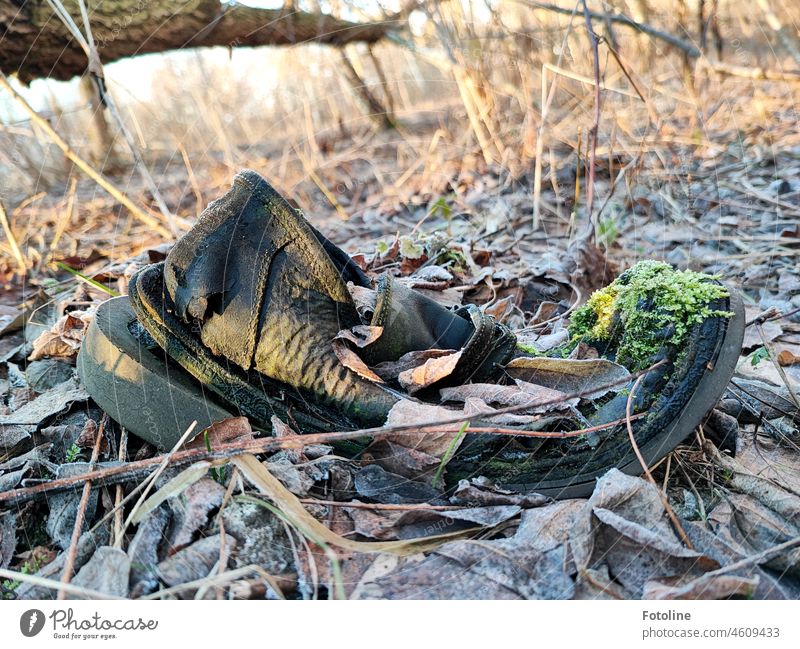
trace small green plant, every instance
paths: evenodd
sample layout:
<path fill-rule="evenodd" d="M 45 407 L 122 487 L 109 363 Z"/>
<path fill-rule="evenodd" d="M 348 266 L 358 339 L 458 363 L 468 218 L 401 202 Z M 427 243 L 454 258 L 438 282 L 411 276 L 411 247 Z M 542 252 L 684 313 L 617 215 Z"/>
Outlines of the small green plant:
<path fill-rule="evenodd" d="M 33 558 L 24 562 L 20 568 L 19 572 L 24 575 L 33 574 L 37 572 L 41 567 L 43 561 L 39 558 Z M 11 598 L 11 595 L 20 585 L 22 581 L 10 579 L 2 580 L 2 588 L 9 593 L 6 597 Z"/>
<path fill-rule="evenodd" d="M 754 351 L 751 357 L 751 364 L 754 368 L 762 362 L 770 357 L 770 353 L 766 347 L 762 346 Z"/>
<path fill-rule="evenodd" d="M 225 487 L 226 471 L 226 466 L 216 468 L 211 468 L 210 472 L 212 479 Z M 203 434 L 204 438 L 204 444 L 208 452 L 212 452 L 212 448 L 208 431 L 207 429 Z"/>
<path fill-rule="evenodd" d="M 436 201 L 430 209 L 431 216 L 441 215 L 445 220 L 450 220 L 452 216 L 452 209 L 443 196 Z"/>
<path fill-rule="evenodd" d="M 76 444 L 78 443 L 73 443 L 69 449 L 67 449 L 65 456 L 65 461 L 68 463 L 72 463 L 78 460 L 81 452 L 81 448 Z"/>
<path fill-rule="evenodd" d="M 606 248 L 612 245 L 617 238 L 619 234 L 616 221 L 613 217 L 603 217 L 598 224 L 596 236 L 597 241 Z"/>

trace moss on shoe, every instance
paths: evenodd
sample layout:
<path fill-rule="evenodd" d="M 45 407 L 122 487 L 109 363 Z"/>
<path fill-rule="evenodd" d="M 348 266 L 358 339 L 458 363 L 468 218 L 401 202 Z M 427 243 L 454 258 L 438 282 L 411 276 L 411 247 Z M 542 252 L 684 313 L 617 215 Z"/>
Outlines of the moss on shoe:
<path fill-rule="evenodd" d="M 607 287 L 593 293 L 587 303 L 576 310 L 571 319 L 569 330 L 572 341 L 583 339 L 602 343 L 617 342 L 616 361 L 635 371 L 648 366 L 653 356 L 666 346 L 680 346 L 692 326 L 710 317 L 730 317 L 732 313 L 711 308 L 711 302 L 730 296 L 727 288 L 716 282 L 714 276 L 689 270 L 679 271 L 664 262 L 646 260 L 638 263 L 623 273 Z"/>

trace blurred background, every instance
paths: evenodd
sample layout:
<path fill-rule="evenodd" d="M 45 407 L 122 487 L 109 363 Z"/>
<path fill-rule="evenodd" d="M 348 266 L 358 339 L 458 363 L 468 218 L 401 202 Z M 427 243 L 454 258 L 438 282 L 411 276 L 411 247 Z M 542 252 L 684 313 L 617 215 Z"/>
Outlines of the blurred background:
<path fill-rule="evenodd" d="M 57 259 L 79 270 L 135 255 L 184 232 L 207 204 L 225 191 L 237 170 L 248 166 L 262 173 L 347 251 L 374 249 L 385 237 L 468 223 L 470 235 L 501 232 L 531 260 L 564 249 L 578 237 L 587 238 L 622 265 L 647 255 L 753 282 L 761 289 L 779 278 L 781 265 L 794 266 L 800 209 L 800 134 L 797 111 L 800 88 L 800 5 L 790 0 L 605 0 L 534 2 L 525 0 L 375 1 L 360 0 L 220 3 L 205 0 L 25 1 L 0 1 L 0 65 L 8 87 L 0 89 L 0 193 L 5 215 L 0 251 L 0 279 L 6 288 L 59 273 Z M 74 160 L 78 158 L 135 205 L 126 207 Z"/>

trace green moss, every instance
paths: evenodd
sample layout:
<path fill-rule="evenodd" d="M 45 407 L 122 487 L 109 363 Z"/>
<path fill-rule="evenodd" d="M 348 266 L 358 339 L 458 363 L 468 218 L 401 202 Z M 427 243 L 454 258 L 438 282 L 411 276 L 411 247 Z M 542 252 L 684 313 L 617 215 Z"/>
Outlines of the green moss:
<path fill-rule="evenodd" d="M 710 317 L 730 317 L 731 313 L 713 309 L 709 305 L 715 300 L 728 297 L 728 289 L 713 281 L 716 277 L 692 271 L 676 271 L 666 263 L 648 260 L 640 262 L 625 272 L 607 287 L 595 292 L 586 304 L 577 309 L 572 317 L 569 330 L 573 340 L 580 339 L 601 342 L 617 341 L 616 360 L 634 371 L 646 367 L 654 355 L 666 345 L 679 347 L 692 326 Z"/>

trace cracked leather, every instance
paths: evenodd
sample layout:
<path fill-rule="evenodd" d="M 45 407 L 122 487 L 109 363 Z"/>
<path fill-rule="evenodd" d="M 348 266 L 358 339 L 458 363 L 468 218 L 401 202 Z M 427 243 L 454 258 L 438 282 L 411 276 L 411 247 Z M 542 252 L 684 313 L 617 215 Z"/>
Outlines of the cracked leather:
<path fill-rule="evenodd" d="M 176 243 L 166 260 L 164 271 L 165 289 L 174 306 L 176 315 L 192 327 L 206 347 L 215 355 L 302 391 L 319 404 L 334 407 L 366 425 L 382 425 L 389 410 L 402 396 L 384 386 L 365 379 L 343 365 L 333 351 L 332 342 L 338 331 L 362 324 L 346 283 L 369 287 L 369 279 L 347 255 L 319 233 L 266 182 L 252 170 L 237 174 L 231 191 L 209 205 L 194 228 Z M 397 358 L 408 351 L 435 347 L 465 350 L 453 379 L 488 378 L 514 352 L 514 334 L 474 308 L 455 313 L 384 275 L 378 285 L 378 308 L 372 323 L 386 327 L 382 336 L 367 352 L 368 362 Z"/>

